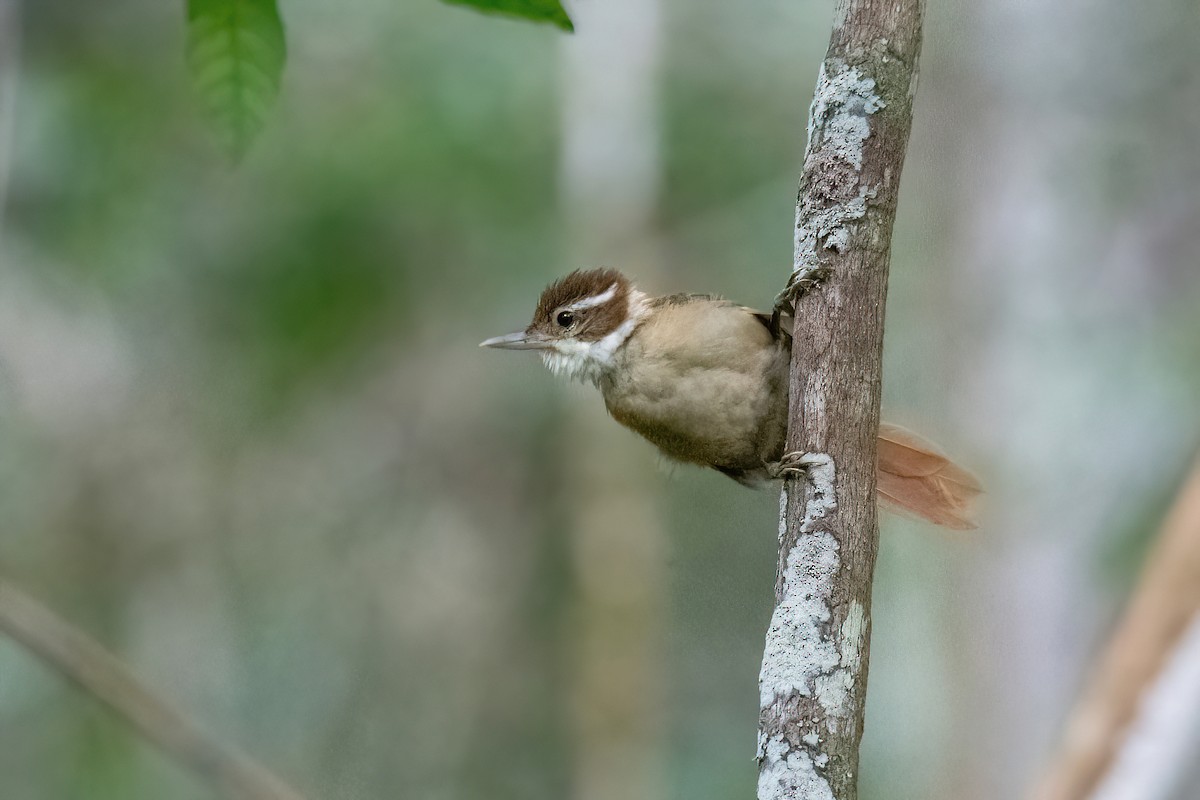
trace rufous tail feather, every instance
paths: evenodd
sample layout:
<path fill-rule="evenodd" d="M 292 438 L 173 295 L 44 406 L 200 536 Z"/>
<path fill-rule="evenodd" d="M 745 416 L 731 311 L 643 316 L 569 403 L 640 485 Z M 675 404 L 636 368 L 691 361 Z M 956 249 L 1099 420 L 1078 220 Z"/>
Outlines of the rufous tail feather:
<path fill-rule="evenodd" d="M 877 493 L 880 503 L 891 510 L 955 530 L 976 529 L 973 506 L 975 498 L 983 491 L 980 482 L 973 474 L 953 463 L 932 443 L 901 427 L 887 423 L 881 423 L 878 439 Z"/>

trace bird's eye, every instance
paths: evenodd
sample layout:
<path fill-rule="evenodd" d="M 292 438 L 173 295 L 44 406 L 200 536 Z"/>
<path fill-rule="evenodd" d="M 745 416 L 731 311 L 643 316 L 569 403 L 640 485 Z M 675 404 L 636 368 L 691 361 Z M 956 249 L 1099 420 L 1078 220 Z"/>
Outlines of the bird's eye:
<path fill-rule="evenodd" d="M 568 328 L 574 324 L 575 320 L 575 315 L 569 311 L 562 311 L 557 314 L 556 319 L 557 324 L 564 328 Z"/>

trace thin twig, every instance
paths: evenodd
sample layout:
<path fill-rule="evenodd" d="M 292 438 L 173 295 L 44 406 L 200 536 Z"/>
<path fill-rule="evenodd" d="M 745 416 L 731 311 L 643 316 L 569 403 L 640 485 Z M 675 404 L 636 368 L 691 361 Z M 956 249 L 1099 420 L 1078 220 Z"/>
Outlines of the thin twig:
<path fill-rule="evenodd" d="M 123 663 L 94 640 L 55 614 L 29 595 L 4 581 L 0 581 L 0 631 L 126 719 L 141 735 L 231 800 L 303 800 L 303 796 L 256 762 L 209 737 L 186 717 L 146 688 Z"/>

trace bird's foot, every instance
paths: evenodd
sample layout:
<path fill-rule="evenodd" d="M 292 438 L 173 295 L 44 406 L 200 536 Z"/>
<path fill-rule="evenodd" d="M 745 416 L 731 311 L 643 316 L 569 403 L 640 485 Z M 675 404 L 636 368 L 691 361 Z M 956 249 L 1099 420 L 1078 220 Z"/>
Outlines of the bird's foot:
<path fill-rule="evenodd" d="M 818 266 L 794 271 L 784 289 L 776 297 L 774 307 L 774 317 L 793 314 L 797 303 L 805 294 L 817 288 L 830 277 L 831 271 L 828 267 Z"/>
<path fill-rule="evenodd" d="M 821 465 L 826 462 L 826 457 L 820 454 L 816 454 L 799 451 L 792 451 L 784 454 L 779 461 L 767 464 L 768 473 L 774 478 L 787 480 L 797 478 L 807 474 L 812 467 Z"/>

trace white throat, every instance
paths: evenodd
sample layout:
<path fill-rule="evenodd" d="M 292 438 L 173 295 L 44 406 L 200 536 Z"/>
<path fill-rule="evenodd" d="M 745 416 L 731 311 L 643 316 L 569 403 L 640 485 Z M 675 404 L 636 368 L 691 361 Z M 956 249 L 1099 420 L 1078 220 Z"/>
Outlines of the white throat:
<path fill-rule="evenodd" d="M 544 351 L 542 355 L 544 363 L 553 373 L 584 381 L 598 382 L 604 373 L 615 365 L 615 356 L 648 312 L 645 294 L 632 288 L 628 295 L 628 305 L 626 318 L 618 327 L 601 339 L 594 341 L 584 341 L 576 339 L 566 339 L 556 342 L 552 350 Z"/>

